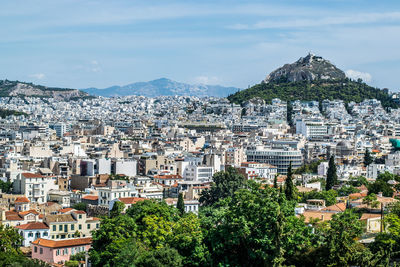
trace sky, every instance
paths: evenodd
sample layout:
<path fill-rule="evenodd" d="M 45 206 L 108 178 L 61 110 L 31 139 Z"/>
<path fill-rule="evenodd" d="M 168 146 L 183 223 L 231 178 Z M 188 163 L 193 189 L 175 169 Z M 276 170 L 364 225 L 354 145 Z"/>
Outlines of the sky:
<path fill-rule="evenodd" d="M 26 81 L 44 85 L 71 88 L 105 87 L 155 79 L 164 77 L 181 82 L 212 84 L 245 88 L 260 82 L 270 72 L 286 63 L 291 63 L 311 52 L 329 60 L 353 78 L 361 78 L 371 85 L 396 91 L 400 91 L 400 1 L 322 0 L 241 1 L 225 0 L 178 1 L 170 0 L 156 1 L 112 0 L 96 1 L 72 0 L 12 1 L 0 0 L 0 79 Z"/>

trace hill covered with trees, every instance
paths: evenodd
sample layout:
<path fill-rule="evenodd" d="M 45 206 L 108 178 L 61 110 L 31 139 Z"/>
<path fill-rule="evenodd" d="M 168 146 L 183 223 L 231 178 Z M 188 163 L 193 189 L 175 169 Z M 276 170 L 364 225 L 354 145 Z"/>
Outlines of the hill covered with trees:
<path fill-rule="evenodd" d="M 251 88 L 240 91 L 227 97 L 232 102 L 240 104 L 253 98 L 259 97 L 270 103 L 273 98 L 278 98 L 285 101 L 303 100 L 308 101 L 321 101 L 326 99 L 331 100 L 339 99 L 347 102 L 361 102 L 366 99 L 375 99 L 380 100 L 383 106 L 395 108 L 399 107 L 400 105 L 393 100 L 387 90 L 383 90 L 368 85 L 360 79 L 356 81 L 350 79 L 346 77 L 344 72 L 339 69 L 334 65 L 321 57 L 310 54 L 291 64 L 287 64 L 270 73 L 260 84 L 255 85 Z"/>
<path fill-rule="evenodd" d="M 354 81 L 347 78 L 343 79 L 335 80 L 325 80 L 319 79 L 311 81 L 303 80 L 305 81 L 288 82 L 284 80 L 267 83 L 263 82 L 247 89 L 228 96 L 228 99 L 232 102 L 240 104 L 255 97 L 260 97 L 270 103 L 273 98 L 278 98 L 284 101 L 304 100 L 309 101 L 320 101 L 326 99 L 330 100 L 339 99 L 348 103 L 352 101 L 357 102 L 361 102 L 366 99 L 379 99 L 384 107 L 389 107 L 396 108 L 400 106 L 390 97 L 387 91 L 372 87 L 361 81 Z"/>

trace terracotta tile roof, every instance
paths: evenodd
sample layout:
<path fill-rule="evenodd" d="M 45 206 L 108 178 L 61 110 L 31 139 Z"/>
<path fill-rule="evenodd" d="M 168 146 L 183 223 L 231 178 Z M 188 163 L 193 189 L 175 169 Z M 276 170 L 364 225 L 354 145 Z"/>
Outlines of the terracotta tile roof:
<path fill-rule="evenodd" d="M 98 196 L 96 195 L 86 195 L 81 197 L 83 198 L 81 199 L 92 200 L 98 200 Z"/>
<path fill-rule="evenodd" d="M 25 216 L 29 214 L 33 214 L 38 215 L 39 213 L 35 210 L 31 209 L 31 210 L 20 212 L 19 213 L 20 216 Z"/>
<path fill-rule="evenodd" d="M 87 237 L 85 238 L 79 238 L 63 240 L 52 240 L 39 238 L 36 240 L 32 242 L 32 244 L 41 246 L 45 247 L 54 248 L 71 247 L 76 246 L 88 245 L 92 243 L 92 239 L 91 237 Z"/>
<path fill-rule="evenodd" d="M 360 219 L 361 220 L 365 220 L 373 218 L 380 218 L 381 216 L 380 214 L 368 213 L 363 213 Z"/>
<path fill-rule="evenodd" d="M 119 200 L 125 204 L 135 204 L 140 201 L 144 201 L 145 199 L 146 198 L 134 197 L 125 197 L 123 198 L 119 198 Z"/>
<path fill-rule="evenodd" d="M 28 230 L 41 229 L 49 229 L 49 227 L 45 224 L 41 222 L 29 222 L 29 223 L 17 226 L 16 227 L 16 228 L 24 230 Z"/>
<path fill-rule="evenodd" d="M 46 215 L 45 220 L 49 223 L 56 222 L 54 223 L 61 222 L 76 222 L 76 221 L 72 216 L 71 214 L 61 214 L 59 215 Z"/>
<path fill-rule="evenodd" d="M 342 202 L 343 203 L 339 203 L 323 208 L 322 211 L 333 212 L 344 212 L 346 209 L 346 204 Z"/>
<path fill-rule="evenodd" d="M 45 176 L 39 175 L 41 174 L 27 173 L 22 173 L 22 175 L 26 178 L 42 178 Z"/>
<path fill-rule="evenodd" d="M 316 211 L 306 211 L 302 214 L 305 218 L 305 222 L 309 223 L 311 219 L 318 219 L 322 221 L 328 221 L 332 219 L 332 217 L 335 213 L 324 212 Z"/>
<path fill-rule="evenodd" d="M 80 214 L 86 214 L 86 212 L 81 210 L 76 210 L 74 211 L 73 212 L 73 213 Z"/>
<path fill-rule="evenodd" d="M 17 212 L 13 211 L 7 211 L 5 212 L 6 220 L 9 221 L 16 221 L 23 220 L 19 215 Z"/>
<path fill-rule="evenodd" d="M 17 197 L 15 201 L 13 202 L 16 203 L 28 203 L 30 202 L 28 198 L 26 197 Z"/>
<path fill-rule="evenodd" d="M 60 213 L 65 213 L 75 210 L 72 208 L 66 208 L 58 210 Z"/>

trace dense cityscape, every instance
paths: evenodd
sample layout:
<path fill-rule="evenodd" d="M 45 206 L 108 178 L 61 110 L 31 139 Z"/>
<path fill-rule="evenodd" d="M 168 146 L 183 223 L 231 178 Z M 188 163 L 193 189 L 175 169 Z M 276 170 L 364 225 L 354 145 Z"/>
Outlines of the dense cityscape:
<path fill-rule="evenodd" d="M 0 215 L 0 267 L 223 267 L 398 266 L 400 262 L 400 90 L 398 79 L 400 61 L 400 3 L 396 1 L 280 1 L 238 0 L 168 1 L 94 0 L 88 1 L 50 0 L 26 1 L 15 0 L 2 2 L 0 10 Z"/>

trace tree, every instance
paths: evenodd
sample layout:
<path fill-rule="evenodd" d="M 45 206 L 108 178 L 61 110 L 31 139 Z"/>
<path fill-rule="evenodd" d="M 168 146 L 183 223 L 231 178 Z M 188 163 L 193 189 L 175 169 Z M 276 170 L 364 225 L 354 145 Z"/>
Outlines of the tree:
<path fill-rule="evenodd" d="M 364 266 L 359 263 L 364 261 L 362 256 L 365 251 L 365 247 L 356 240 L 363 232 L 363 225 L 358 216 L 350 210 L 346 210 L 345 212 L 333 215 L 332 219 L 329 223 L 329 227 L 322 228 L 320 234 L 323 239 L 323 245 L 316 251 L 317 253 L 314 260 L 317 266 Z"/>
<path fill-rule="evenodd" d="M 285 193 L 287 200 L 295 200 L 295 188 L 293 183 L 293 179 L 292 166 L 291 162 L 290 162 L 287 173 L 287 176 L 285 184 Z"/>
<path fill-rule="evenodd" d="M 294 215 L 294 203 L 289 201 L 274 188 L 268 187 L 263 187 L 258 183 L 251 181 L 246 189 L 240 189 L 231 197 L 225 199 L 218 205 L 212 209 L 207 209 L 207 214 L 202 216 L 203 228 L 206 232 L 207 237 L 206 239 L 211 253 L 213 266 L 278 266 L 290 258 L 295 254 L 305 251 L 309 244 L 311 228 L 305 226 L 304 222 Z"/>
<path fill-rule="evenodd" d="M 366 148 L 364 156 L 364 166 L 369 166 L 372 162 L 373 164 L 373 159 L 368 148 Z"/>
<path fill-rule="evenodd" d="M 377 208 L 379 206 L 380 202 L 376 200 L 378 199 L 377 198 L 376 194 L 372 193 L 368 195 L 362 200 L 362 203 L 367 205 L 368 207 Z"/>
<path fill-rule="evenodd" d="M 228 167 L 226 171 L 216 172 L 213 177 L 213 183 L 210 189 L 206 189 L 201 193 L 200 202 L 203 205 L 212 205 L 218 202 L 221 198 L 225 198 L 231 196 L 233 196 L 235 192 L 239 189 L 244 188 L 246 183 L 245 177 L 241 174 L 233 167 Z"/>
<path fill-rule="evenodd" d="M 333 186 L 337 184 L 337 178 L 336 167 L 335 162 L 333 154 L 330 158 L 328 166 L 327 177 L 326 185 L 326 189 L 327 191 L 331 189 L 332 189 Z"/>
<path fill-rule="evenodd" d="M 291 101 L 287 101 L 287 123 L 291 126 L 293 126 L 293 117 L 292 119 L 293 113 L 293 107 Z"/>
<path fill-rule="evenodd" d="M 325 204 L 328 206 L 330 206 L 336 204 L 336 197 L 338 196 L 338 192 L 336 190 L 330 189 L 332 190 L 324 191 L 312 191 L 304 194 L 302 198 L 302 202 L 306 202 L 309 199 L 321 199 L 325 200 Z"/>
<path fill-rule="evenodd" d="M 181 215 L 183 215 L 185 212 L 184 202 L 183 195 L 182 193 L 179 193 L 177 205 L 177 209 L 178 209 Z"/>
<path fill-rule="evenodd" d="M 114 218 L 105 218 L 100 225 L 99 229 L 93 232 L 92 237 L 93 241 L 92 248 L 89 253 L 90 253 L 91 262 L 95 266 L 113 266 L 113 262 L 116 256 L 121 250 L 125 247 L 128 240 L 131 240 L 137 236 L 137 226 L 132 218 L 126 215 L 122 215 Z"/>
<path fill-rule="evenodd" d="M 119 201 L 115 201 L 113 205 L 113 207 L 110 212 L 110 217 L 114 217 L 119 216 L 123 212 L 125 208 L 125 204 L 123 202 Z"/>
<path fill-rule="evenodd" d="M 1 180 L 0 181 L 0 188 L 1 192 L 6 193 L 11 193 L 12 189 L 12 182 L 9 181 L 5 182 Z"/>
<path fill-rule="evenodd" d="M 276 174 L 274 178 L 273 185 L 274 188 L 278 189 L 278 183 L 277 182 L 279 174 Z"/>
<path fill-rule="evenodd" d="M 378 178 L 375 182 L 368 185 L 368 193 L 371 194 L 373 193 L 376 194 L 382 193 L 383 196 L 388 197 L 392 197 L 393 195 L 393 190 L 391 186 L 386 182 L 383 180 Z"/>

